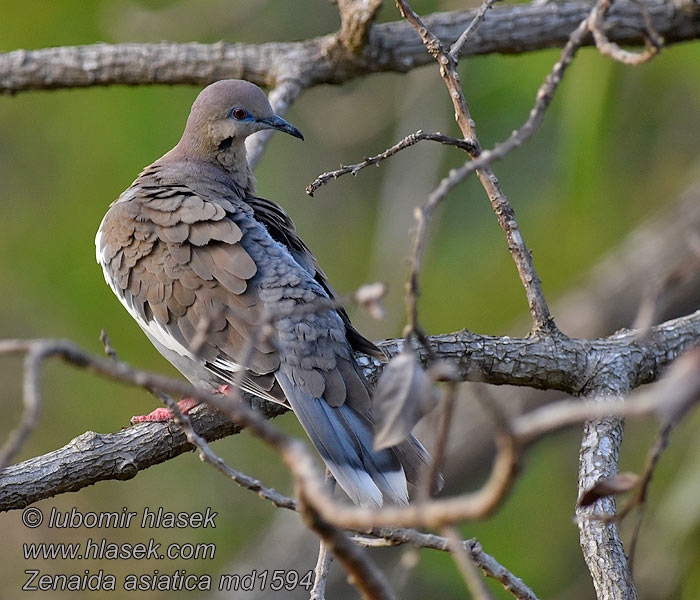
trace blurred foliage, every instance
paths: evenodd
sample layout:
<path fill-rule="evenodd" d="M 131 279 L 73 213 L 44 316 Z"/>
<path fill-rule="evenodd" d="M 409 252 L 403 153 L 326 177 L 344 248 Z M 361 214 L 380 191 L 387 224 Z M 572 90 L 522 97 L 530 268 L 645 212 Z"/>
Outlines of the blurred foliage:
<path fill-rule="evenodd" d="M 66 337 L 100 353 L 99 331 L 106 328 L 121 358 L 141 367 L 172 373 L 109 291 L 94 258 L 94 233 L 109 203 L 152 161 L 176 143 L 197 88 L 185 87 L 115 87 L 28 93 L 0 98 L 0 205 L 4 219 L 0 228 L 0 337 Z M 648 65 L 630 69 L 584 48 L 571 66 L 542 126 L 532 140 L 494 166 L 516 212 L 550 300 L 582 281 L 587 269 L 645 218 L 669 204 L 700 174 L 700 75 L 697 42 L 670 47 Z M 378 152 L 418 128 L 456 134 L 451 105 L 436 68 L 427 67 L 408 75 L 376 75 L 338 87 L 325 86 L 308 91 L 286 116 L 306 134 L 305 145 L 283 135 L 273 140 L 257 173 L 260 194 L 283 203 L 341 294 L 373 279 L 390 282 L 387 322 L 375 323 L 356 313 L 358 326 L 377 338 L 399 334 L 403 321 L 402 289 L 412 210 L 448 170 L 465 160 L 458 151 L 424 143 L 378 168 L 333 182 L 308 199 L 303 188 L 320 173 Z M 325 0 L 296 0 L 292 3 L 218 0 L 144 1 L 1 1 L 0 51 L 105 42 L 174 40 L 263 42 L 306 38 L 334 31 L 338 24 L 337 10 Z M 458 187 L 437 213 L 422 278 L 421 319 L 428 332 L 437 333 L 467 327 L 478 332 L 520 334 L 527 304 L 504 240 L 480 187 L 473 178 Z M 494 520 L 462 527 L 465 536 L 477 535 L 485 547 L 544 597 L 589 598 L 592 594 L 573 523 L 578 433 L 551 436 L 531 451 L 515 492 Z M 77 563 L 50 561 L 40 567 L 50 573 L 103 569 L 116 573 L 183 570 L 200 573 L 221 571 L 277 511 L 229 482 L 190 454 L 149 470 L 126 482 L 108 482 L 37 504 L 44 509 L 99 511 L 163 506 L 175 511 L 217 510 L 216 530 L 157 531 L 157 541 L 216 542 L 214 561 Z M 44 373 L 45 399 L 40 423 L 18 460 L 48 452 L 87 430 L 115 431 L 157 403 L 149 394 L 53 364 Z M 526 118 L 537 89 L 559 54 L 554 49 L 521 56 L 493 56 L 463 60 L 460 71 L 484 147 L 504 138 Z M 652 535 L 668 493 L 677 506 L 688 506 L 677 477 L 685 473 L 682 456 L 697 456 L 697 415 L 676 433 L 653 484 L 648 531 Z M 6 590 L 18 590 L 24 580 L 20 544 L 31 541 L 86 541 L 86 530 L 24 529 L 15 511 L 0 517 L 5 536 L 0 575 Z M 235 467 L 289 493 L 291 489 L 279 458 L 245 433 L 215 444 L 215 449 Z M 663 573 L 640 572 L 642 598 L 693 598 L 700 581 L 700 531 L 680 531 L 673 557 L 694 557 L 685 577 L 666 585 Z M 448 556 L 424 550 L 406 595 L 465 598 L 461 581 Z M 20 416 L 20 361 L 7 358 L 0 366 L 3 379 L 1 435 L 6 435 Z M 654 431 L 650 423 L 630 425 L 623 454 L 624 468 L 639 470 Z M 420 13 L 465 7 L 458 1 L 417 0 L 412 4 Z M 95 531 L 113 541 L 144 541 L 144 530 Z M 293 417 L 277 420 L 286 431 L 301 433 Z M 385 2 L 381 20 L 399 18 L 390 2 Z M 641 530 L 640 557 L 654 544 Z M 494 585 L 497 597 L 509 597 Z"/>

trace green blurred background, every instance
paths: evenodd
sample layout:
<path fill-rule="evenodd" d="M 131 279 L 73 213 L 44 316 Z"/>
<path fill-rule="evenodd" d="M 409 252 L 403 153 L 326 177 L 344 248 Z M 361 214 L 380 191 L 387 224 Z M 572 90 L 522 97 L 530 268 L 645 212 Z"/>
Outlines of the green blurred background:
<path fill-rule="evenodd" d="M 94 234 L 107 207 L 142 169 L 178 141 L 191 103 L 199 90 L 188 86 L 117 87 L 26 93 L 0 98 L 0 208 L 0 338 L 66 337 L 99 354 L 99 330 L 106 328 L 120 357 L 139 367 L 173 374 L 110 292 L 95 261 Z M 584 280 L 588 269 L 637 225 L 671 203 L 700 175 L 700 43 L 672 45 L 648 65 L 626 68 L 586 48 L 579 53 L 535 138 L 494 166 L 513 205 L 551 302 Z M 379 74 L 338 87 L 324 86 L 307 91 L 285 117 L 305 133 L 304 145 L 286 136 L 274 137 L 257 172 L 259 194 L 284 204 L 340 294 L 377 279 L 389 283 L 388 318 L 378 323 L 357 312 L 353 315 L 359 328 L 375 339 L 399 335 L 404 321 L 402 294 L 413 209 L 448 170 L 464 161 L 458 150 L 423 143 L 377 168 L 330 183 L 309 199 L 303 188 L 320 173 L 377 153 L 417 128 L 457 135 L 450 102 L 436 68 L 428 66 L 407 75 Z M 227 573 L 278 511 L 227 480 L 190 454 L 145 471 L 128 482 L 107 482 L 36 504 L 43 510 L 117 511 L 159 507 L 174 511 L 218 510 L 215 530 L 106 531 L 25 529 L 17 511 L 1 515 L 0 598 L 17 598 L 28 567 L 51 573 L 111 572 L 118 574 L 186 569 L 188 573 Z M 304 39 L 336 30 L 337 10 L 326 0 L 77 1 L 0 0 L 0 51 L 107 42 L 144 41 L 239 41 L 253 43 Z M 457 188 L 436 214 L 422 277 L 421 321 L 431 334 L 466 328 L 482 333 L 519 335 L 526 332 L 526 303 L 515 269 L 486 197 L 473 178 Z M 573 516 L 579 432 L 554 435 L 532 449 L 514 492 L 493 520 L 462 526 L 464 536 L 478 536 L 484 547 L 545 598 L 589 598 L 594 596 L 580 552 Z M 86 431 L 112 432 L 128 425 L 129 416 L 150 411 L 157 403 L 147 392 L 112 383 L 55 362 L 45 369 L 42 419 L 16 461 L 48 452 Z M 526 118 L 538 87 L 559 53 L 544 51 L 521 56 L 491 56 L 461 61 L 462 78 L 484 147 L 503 139 Z M 105 536 L 111 541 L 214 542 L 218 548 L 213 561 L 99 562 L 24 561 L 21 543 L 36 541 L 78 541 Z M 696 519 L 671 550 L 677 569 L 642 572 L 641 597 L 695 599 L 700 585 L 700 531 Z M 693 470 L 681 459 L 700 455 L 697 413 L 675 432 L 653 483 L 648 521 Z M 216 443 L 213 448 L 235 467 L 289 494 L 289 479 L 277 456 L 246 433 Z M 463 598 L 467 594 L 448 555 L 423 550 L 401 597 Z M 21 410 L 20 359 L 1 359 L 0 432 L 4 437 L 18 421 Z M 653 423 L 630 423 L 623 449 L 623 468 L 639 471 L 655 430 Z M 421 14 L 474 6 L 457 0 L 414 1 L 413 6 Z M 652 526 L 642 530 L 639 555 L 653 543 Z M 254 552 L 246 560 L 258 569 L 287 568 L 281 564 L 263 564 Z M 276 421 L 285 431 L 301 433 L 289 414 Z M 393 3 L 384 2 L 381 20 L 398 19 Z M 455 489 L 476 487 L 478 479 L 455 483 Z M 304 569 L 313 569 L 315 555 L 307 555 Z M 164 599 L 165 591 L 140 595 Z M 510 597 L 493 585 L 497 597 Z"/>

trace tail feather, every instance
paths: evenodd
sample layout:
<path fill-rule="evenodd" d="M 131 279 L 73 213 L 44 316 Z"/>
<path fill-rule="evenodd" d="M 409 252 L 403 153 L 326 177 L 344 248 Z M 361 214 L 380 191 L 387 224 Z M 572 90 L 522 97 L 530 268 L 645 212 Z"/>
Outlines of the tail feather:
<path fill-rule="evenodd" d="M 408 504 L 405 474 L 400 461 L 390 448 L 377 452 L 372 449 L 372 429 L 368 421 L 346 404 L 339 407 L 331 407 L 321 398 L 315 398 L 294 385 L 282 369 L 276 372 L 276 377 L 298 419 L 338 483 L 356 505 L 374 507 L 382 506 L 384 499 L 400 504 Z"/>
<path fill-rule="evenodd" d="M 393 449 L 378 451 L 373 450 L 373 436 L 371 424 L 357 412 L 346 404 L 336 409 L 327 408 L 331 410 L 337 410 L 337 416 L 344 421 L 346 431 L 355 437 L 360 445 L 362 462 L 375 483 L 386 497 L 396 504 L 408 504 L 408 496 L 406 475 L 402 465 Z"/>
<path fill-rule="evenodd" d="M 424 475 L 430 462 L 430 456 L 422 444 L 411 434 L 405 441 L 392 448 L 396 454 L 405 471 L 407 480 L 417 486 Z M 442 474 L 438 472 L 437 480 L 433 485 L 432 493 L 437 493 L 444 487 L 444 479 Z"/>

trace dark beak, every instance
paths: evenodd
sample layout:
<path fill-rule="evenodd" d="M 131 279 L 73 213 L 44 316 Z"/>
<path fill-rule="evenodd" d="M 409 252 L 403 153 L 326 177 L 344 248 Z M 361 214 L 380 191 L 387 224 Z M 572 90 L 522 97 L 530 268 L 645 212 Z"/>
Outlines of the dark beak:
<path fill-rule="evenodd" d="M 300 131 L 285 120 L 275 114 L 270 117 L 262 118 L 258 118 L 257 122 L 264 124 L 268 128 L 274 129 L 283 132 L 287 133 L 304 141 L 304 138 Z"/>

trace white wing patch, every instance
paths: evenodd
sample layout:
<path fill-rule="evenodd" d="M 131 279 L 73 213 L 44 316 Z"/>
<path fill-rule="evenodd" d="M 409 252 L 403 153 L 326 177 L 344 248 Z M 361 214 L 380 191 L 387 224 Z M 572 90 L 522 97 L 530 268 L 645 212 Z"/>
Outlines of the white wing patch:
<path fill-rule="evenodd" d="M 102 234 L 101 225 L 97 232 L 95 240 L 96 248 L 96 259 L 102 268 L 105 280 L 121 303 L 142 329 L 166 348 L 178 354 L 195 362 L 201 362 L 191 351 L 172 336 L 162 324 L 155 320 L 147 321 L 127 301 L 122 291 L 115 283 L 107 267 L 106 257 L 101 249 Z M 248 378 L 244 378 L 240 386 L 242 390 L 266 400 L 287 406 Z M 230 374 L 229 382 L 233 383 L 236 373 L 244 369 L 241 365 L 222 357 L 218 357 L 211 363 L 215 368 Z M 221 378 L 221 373 L 210 369 L 213 374 Z"/>
<path fill-rule="evenodd" d="M 146 321 L 127 301 L 122 290 L 117 286 L 112 278 L 106 263 L 104 254 L 100 251 L 102 231 L 98 230 L 96 237 L 96 252 L 97 262 L 101 265 L 105 279 L 108 284 L 120 302 L 143 330 L 152 336 L 165 347 L 181 356 L 186 357 L 192 360 L 196 360 L 195 355 L 170 334 L 165 327 L 156 320 Z"/>

